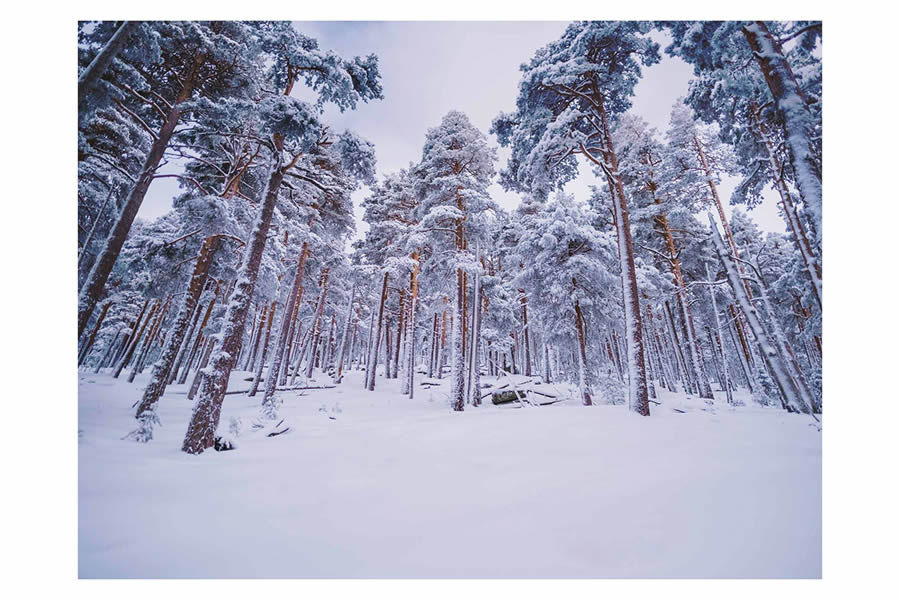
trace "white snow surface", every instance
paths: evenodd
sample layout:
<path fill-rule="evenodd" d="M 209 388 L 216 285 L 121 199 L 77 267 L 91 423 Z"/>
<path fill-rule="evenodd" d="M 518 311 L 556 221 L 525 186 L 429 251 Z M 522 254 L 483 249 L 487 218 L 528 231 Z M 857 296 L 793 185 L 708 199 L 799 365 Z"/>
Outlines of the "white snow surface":
<path fill-rule="evenodd" d="M 104 374 L 79 373 L 79 577 L 84 578 L 580 578 L 615 577 L 672 578 L 821 578 L 822 518 L 821 433 L 807 416 L 753 406 L 729 408 L 718 390 L 713 408 L 699 400 L 662 394 L 649 419 L 631 413 L 623 406 L 580 406 L 575 389 L 560 386 L 572 399 L 545 407 L 483 405 L 457 414 L 449 409 L 446 377 L 438 388 L 417 387 L 414 401 L 399 394 L 400 380 L 377 379 L 376 392 L 363 391 L 361 371 L 346 371 L 343 383 L 332 389 L 282 392 L 280 414 L 292 431 L 274 438 L 250 429 L 263 396 L 226 395 L 219 431 L 227 434 L 233 416 L 244 423 L 235 450 L 191 456 L 179 451 L 193 404 L 185 398 L 186 386 L 170 386 L 157 407 L 162 424 L 147 445 L 120 439 L 135 427 L 132 407 L 149 379 L 149 368 L 131 384 Z M 234 372 L 229 390 L 249 389 L 248 372 Z M 329 377 L 317 372 L 316 385 L 332 385 Z"/>

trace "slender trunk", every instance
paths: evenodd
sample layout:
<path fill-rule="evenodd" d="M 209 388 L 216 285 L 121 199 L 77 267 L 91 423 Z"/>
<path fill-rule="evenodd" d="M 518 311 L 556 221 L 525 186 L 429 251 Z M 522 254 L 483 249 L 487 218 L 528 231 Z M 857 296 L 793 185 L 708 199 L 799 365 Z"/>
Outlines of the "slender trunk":
<path fill-rule="evenodd" d="M 128 378 L 128 383 L 132 383 L 137 373 L 142 372 L 144 366 L 144 362 L 150 351 L 165 317 L 172 298 L 171 294 L 168 294 L 165 303 L 151 326 L 149 333 L 146 337 L 140 353 L 134 363 Z"/>
<path fill-rule="evenodd" d="M 289 292 L 282 320 L 279 334 L 276 340 L 276 344 L 267 376 L 263 400 L 262 404 L 271 410 L 270 416 L 275 417 L 275 410 L 273 398 L 279 378 L 287 344 L 290 335 L 296 307 L 302 292 L 301 285 L 309 252 L 308 247 L 308 242 L 304 241 L 301 250 L 296 269 L 294 280 Z"/>
<path fill-rule="evenodd" d="M 203 318 L 197 331 L 197 335 L 190 353 L 184 370 L 179 378 L 177 383 L 181 385 L 185 383 L 189 373 L 190 367 L 194 360 L 195 356 L 200 348 L 204 329 L 206 328 L 215 306 L 219 295 L 219 285 L 217 282 L 213 297 L 208 304 Z"/>
<path fill-rule="evenodd" d="M 410 399 L 414 398 L 415 385 L 414 387 L 416 355 L 416 314 L 418 293 L 419 255 L 418 251 L 414 251 L 411 256 L 414 262 L 414 267 L 411 274 L 409 308 L 409 314 L 407 320 L 407 327 L 408 331 L 407 338 L 407 363 L 408 361 L 407 371 L 405 375 L 407 383 L 407 392 Z"/>
<path fill-rule="evenodd" d="M 388 289 L 388 272 L 384 272 L 383 283 L 379 306 L 376 331 L 372 340 L 372 345 L 369 358 L 367 362 L 367 389 L 374 392 L 375 386 L 375 372 L 377 368 L 378 353 L 382 331 L 384 316 L 384 308 L 387 297 Z"/>
<path fill-rule="evenodd" d="M 134 417 L 141 423 L 140 427 L 130 435 L 135 439 L 142 442 L 151 441 L 153 425 L 158 421 L 155 408 L 165 389 L 169 373 L 173 366 L 177 354 L 189 325 L 191 315 L 196 312 L 197 304 L 206 284 L 210 265 L 215 253 L 215 246 L 218 241 L 218 236 L 209 236 L 204 240 L 187 290 L 160 357 L 154 366 L 151 377 Z"/>
<path fill-rule="evenodd" d="M 305 374 L 307 379 L 311 378 L 316 361 L 315 361 L 319 347 L 322 325 L 322 317 L 324 312 L 328 287 L 329 268 L 322 268 L 321 279 L 321 290 L 316 310 L 311 328 L 311 351 Z"/>
<path fill-rule="evenodd" d="M 398 342 L 394 350 L 393 367 L 394 371 L 392 376 L 397 379 L 398 373 L 400 361 L 400 346 L 399 341 L 401 337 L 401 332 L 403 331 L 404 321 L 405 289 L 401 288 L 399 295 L 399 309 L 397 333 L 397 338 Z"/>
<path fill-rule="evenodd" d="M 336 371 L 333 381 L 336 384 L 341 382 L 345 356 L 350 345 L 351 325 L 353 318 L 353 306 L 355 298 L 356 288 L 355 283 L 351 289 L 350 299 L 348 304 L 347 313 L 343 334 L 338 355 Z"/>
<path fill-rule="evenodd" d="M 720 344 L 719 348 L 722 365 L 722 371 L 723 379 L 722 383 L 727 395 L 727 401 L 730 406 L 735 404 L 731 388 L 728 372 L 728 363 L 727 356 L 724 349 L 724 345 Z M 720 342 L 723 335 L 722 327 L 718 311 L 714 287 L 709 285 L 710 300 L 716 328 Z M 705 265 L 707 281 L 712 281 L 708 263 Z"/>
<path fill-rule="evenodd" d="M 197 332 L 197 327 L 203 307 L 199 300 L 195 304 L 190 326 L 180 346 L 174 363 L 168 374 L 167 381 L 167 385 L 171 385 L 175 381 L 188 353 L 189 348 L 191 347 L 195 332 Z"/>
<path fill-rule="evenodd" d="M 772 175 L 772 181 L 781 198 L 782 214 L 790 230 L 796 246 L 801 255 L 805 270 L 811 284 L 812 291 L 821 312 L 822 306 L 822 292 L 821 269 L 809 243 L 805 230 L 797 215 L 783 172 L 782 164 L 776 152 L 772 140 L 760 118 L 756 104 L 752 102 L 749 110 L 751 126 L 757 138 L 762 142 Z"/>
<path fill-rule="evenodd" d="M 140 328 L 133 337 L 125 354 L 120 361 L 113 376 L 114 378 L 118 378 L 122 370 L 126 367 L 135 351 L 140 340 L 149 323 L 154 317 L 161 304 L 161 299 L 157 299 L 153 303 Z"/>
<path fill-rule="evenodd" d="M 272 300 L 268 312 L 268 317 L 264 339 L 262 345 L 262 349 L 252 385 L 248 393 L 249 398 L 255 396 L 258 390 L 259 384 L 262 379 L 262 373 L 264 369 L 270 343 L 271 332 L 275 313 L 277 306 L 277 300 Z"/>
<path fill-rule="evenodd" d="M 801 391 L 797 388 L 796 384 L 789 375 L 788 367 L 784 362 L 783 358 L 769 338 L 754 306 L 745 289 L 735 262 L 733 258 L 726 248 L 712 214 L 710 212 L 708 216 L 717 253 L 721 262 L 725 267 L 732 289 L 753 332 L 760 347 L 762 357 L 769 369 L 777 386 L 783 397 L 785 408 L 791 412 L 811 413 L 811 407 L 806 403 Z"/>
<path fill-rule="evenodd" d="M 202 371 L 208 364 L 211 355 L 216 346 L 216 342 L 214 338 L 211 337 L 204 340 L 204 347 L 200 357 L 199 356 L 195 374 L 187 395 L 188 400 L 193 400 L 194 397 L 199 389 L 203 374 Z"/>
<path fill-rule="evenodd" d="M 586 352 L 586 343 L 583 322 L 583 317 L 579 302 L 576 297 L 574 306 L 575 316 L 575 322 L 578 344 L 578 372 L 579 390 L 582 397 L 582 401 L 583 405 L 588 406 L 592 405 L 592 392 L 588 378 L 588 370 Z"/>
<path fill-rule="evenodd" d="M 95 324 L 90 334 L 84 343 L 78 359 L 78 366 L 82 366 L 81 365 L 88 355 L 93 345 L 98 332 L 112 303 L 111 301 L 107 301 L 103 306 Z"/>
<path fill-rule="evenodd" d="M 243 370 L 248 371 L 255 371 L 256 361 L 261 339 L 262 332 L 264 328 L 268 309 L 268 303 L 263 303 L 258 318 L 258 324 L 253 339 L 251 352 L 249 353 Z"/>
<path fill-rule="evenodd" d="M 481 296 L 481 279 L 480 272 L 475 275 L 473 295 L 473 315 L 472 338 L 470 348 L 468 393 L 469 397 L 469 403 L 475 406 L 480 405 L 480 374 L 479 351 L 480 346 L 481 306 L 480 298 Z M 526 333 L 527 331 L 527 314 L 523 297 L 523 313 L 526 323 Z"/>
<path fill-rule="evenodd" d="M 681 339 L 680 341 L 675 323 L 674 316 L 668 301 L 665 301 L 665 307 L 673 345 L 680 364 L 686 390 L 689 395 L 696 392 L 697 388 L 694 378 L 693 371 L 689 370 L 682 347 Z"/>
<path fill-rule="evenodd" d="M 520 289 L 522 317 L 524 330 L 524 374 L 529 377 L 532 375 L 531 363 L 531 355 L 529 329 L 527 305 L 527 299 L 524 290 Z"/>

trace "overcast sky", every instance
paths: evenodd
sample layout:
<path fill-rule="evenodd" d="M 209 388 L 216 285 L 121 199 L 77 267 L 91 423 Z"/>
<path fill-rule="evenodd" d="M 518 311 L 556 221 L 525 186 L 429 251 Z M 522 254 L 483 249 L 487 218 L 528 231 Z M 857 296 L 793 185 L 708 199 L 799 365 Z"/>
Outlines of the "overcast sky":
<path fill-rule="evenodd" d="M 339 130 L 352 129 L 375 144 L 379 177 L 384 173 L 395 171 L 419 160 L 427 128 L 438 125 L 443 115 L 452 110 L 464 111 L 475 125 L 486 133 L 498 112 L 514 110 L 520 73 L 519 66 L 531 58 L 537 49 L 560 37 L 568 22 L 436 22 L 299 22 L 295 25 L 304 33 L 318 39 L 322 49 L 331 49 L 346 57 L 374 53 L 378 56 L 385 98 L 343 113 L 331 108 L 326 111 L 326 120 Z M 662 132 L 666 130 L 672 105 L 681 96 L 685 95 L 692 68 L 680 59 L 664 56 L 660 63 L 644 70 L 642 79 L 636 87 L 632 110 Z M 179 186 L 175 179 L 161 179 L 153 182 L 139 214 L 141 218 L 152 219 L 168 211 Z M 769 194 L 765 202 L 750 213 L 764 230 L 784 232 L 785 226 L 777 211 L 773 194 Z M 566 187 L 566 191 L 585 201 L 589 194 L 588 185 L 600 183 L 585 166 L 579 177 Z M 520 199 L 494 183 L 491 192 L 500 205 L 507 209 L 514 209 Z M 360 189 L 354 196 L 357 219 L 357 235 L 361 235 L 368 227 L 360 221 L 360 204 L 368 190 Z M 726 179 L 720 187 L 720 196 L 726 203 L 738 179 Z M 509 151 L 500 147 L 497 169 L 504 167 Z M 652 35 L 665 47 L 665 36 L 657 32 Z"/>

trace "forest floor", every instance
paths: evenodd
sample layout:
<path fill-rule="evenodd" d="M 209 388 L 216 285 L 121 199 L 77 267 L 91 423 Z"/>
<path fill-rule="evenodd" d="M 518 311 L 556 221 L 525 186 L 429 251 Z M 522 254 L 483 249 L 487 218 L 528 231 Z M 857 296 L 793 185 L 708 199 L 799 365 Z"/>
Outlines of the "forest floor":
<path fill-rule="evenodd" d="M 428 390 L 418 387 L 412 401 L 399 393 L 400 381 L 378 378 L 376 392 L 362 390 L 362 373 L 352 370 L 335 389 L 282 392 L 281 414 L 291 431 L 273 438 L 251 428 L 262 396 L 226 395 L 220 429 L 226 432 L 233 417 L 242 423 L 235 450 L 190 456 L 179 451 L 191 409 L 184 386 L 170 386 L 158 407 L 162 425 L 147 445 L 121 439 L 134 427 L 132 404 L 139 399 L 149 376 L 149 369 L 132 383 L 85 371 L 79 373 L 78 472 L 79 481 L 78 556 L 80 578 L 325 578 L 520 577 L 821 578 L 822 516 L 822 434 L 809 417 L 757 406 L 728 408 L 721 392 L 711 408 L 698 399 L 664 393 L 648 419 L 633 415 L 623 406 L 580 406 L 573 398 L 547 407 L 485 406 L 450 412 L 445 385 Z M 248 372 L 236 372 L 228 389 L 249 389 Z M 328 376 L 318 375 L 318 385 L 331 383 Z"/>

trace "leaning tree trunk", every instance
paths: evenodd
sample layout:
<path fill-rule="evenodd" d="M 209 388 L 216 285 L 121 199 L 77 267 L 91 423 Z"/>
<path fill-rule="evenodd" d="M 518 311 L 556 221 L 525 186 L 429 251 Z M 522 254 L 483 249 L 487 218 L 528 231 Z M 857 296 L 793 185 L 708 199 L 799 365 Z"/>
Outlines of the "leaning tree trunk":
<path fill-rule="evenodd" d="M 784 399 L 785 407 L 789 412 L 811 413 L 811 407 L 805 402 L 802 394 L 789 374 L 789 370 L 778 350 L 769 338 L 755 307 L 750 299 L 734 260 L 725 245 L 712 214 L 708 213 L 709 222 L 713 233 L 712 237 L 719 258 L 726 270 L 730 284 L 752 331 L 760 347 L 762 357 L 773 376 L 775 383 Z"/>
<path fill-rule="evenodd" d="M 89 337 L 85 341 L 84 343 L 78 359 L 78 366 L 82 366 L 81 365 L 88 355 L 93 345 L 98 332 L 112 303 L 111 301 L 107 301 L 103 306 Z"/>
<path fill-rule="evenodd" d="M 797 187 L 812 215 L 817 226 L 816 231 L 820 236 L 822 217 L 822 175 L 815 153 L 812 138 L 812 125 L 813 116 L 804 99 L 804 95 L 780 46 L 763 21 L 756 21 L 742 27 L 744 35 L 763 74 L 783 121 L 785 132 L 785 142 L 790 152 Z"/>
<path fill-rule="evenodd" d="M 708 379 L 703 371 L 701 358 L 698 351 L 694 322 L 687 300 L 687 290 L 673 237 L 665 213 L 655 216 L 655 222 L 660 228 L 660 233 L 664 238 L 676 289 L 675 293 L 684 327 L 684 331 L 686 339 L 687 357 L 694 378 L 697 383 L 700 397 L 707 399 L 713 399 L 713 393 Z M 660 204 L 658 198 L 655 203 Z"/>
<path fill-rule="evenodd" d="M 185 367 L 178 379 L 176 384 L 181 385 L 185 383 L 189 374 L 190 368 L 198 351 L 201 351 L 201 343 L 204 330 L 208 324 L 216 304 L 220 290 L 220 286 L 217 281 L 213 295 L 209 302 L 205 311 L 204 316 L 197 330 L 197 334 L 194 341 L 186 362 Z"/>
<path fill-rule="evenodd" d="M 771 173 L 772 181 L 781 199 L 783 216 L 792 234 L 795 244 L 800 254 L 816 300 L 821 312 L 822 306 L 822 292 L 821 269 L 809 243 L 805 230 L 797 215 L 783 172 L 782 165 L 771 138 L 762 121 L 755 103 L 751 103 L 749 111 L 751 127 L 755 135 L 763 144 L 765 158 L 768 162 Z"/>
<path fill-rule="evenodd" d="M 150 381 L 145 390 L 135 415 L 140 427 L 129 434 L 130 438 L 140 442 L 150 441 L 153 436 L 153 426 L 160 422 L 156 413 L 156 404 L 166 388 L 168 375 L 174 364 L 175 359 L 191 320 L 191 316 L 195 311 L 197 304 L 205 286 L 210 265 L 215 253 L 215 246 L 220 236 L 209 236 L 204 240 L 190 281 L 180 309 L 159 359 L 154 366 Z"/>
<path fill-rule="evenodd" d="M 588 376 L 588 371 L 586 351 L 586 342 L 584 328 L 583 315 L 577 297 L 574 304 L 575 324 L 578 343 L 578 369 L 579 391 L 582 397 L 582 401 L 583 405 L 588 406 L 592 405 L 592 392 Z"/>
<path fill-rule="evenodd" d="M 151 307 L 149 312 L 146 316 L 140 328 L 130 341 L 128 348 L 115 370 L 113 377 L 118 378 L 122 370 L 126 367 L 135 351 L 140 340 L 149 323 L 154 317 L 161 304 L 161 299 L 157 299 Z"/>
<path fill-rule="evenodd" d="M 322 270 L 321 279 L 321 290 L 319 300 L 311 329 L 311 350 L 305 374 L 307 379 L 311 379 L 316 360 L 316 353 L 320 343 L 322 324 L 322 317 L 324 312 L 328 286 L 329 269 L 327 267 Z"/>
<path fill-rule="evenodd" d="M 293 284 L 289 292 L 280 329 L 275 348 L 267 375 L 264 396 L 262 403 L 271 419 L 276 417 L 276 409 L 273 398 L 275 392 L 289 335 L 291 331 L 295 309 L 301 290 L 301 284 L 308 255 L 308 243 L 304 241 L 301 250 Z"/>
<path fill-rule="evenodd" d="M 523 371 L 525 376 L 531 377 L 532 373 L 531 359 L 530 336 L 528 319 L 527 300 L 524 290 L 520 289 L 522 317 L 523 323 L 524 345 L 524 360 L 525 362 Z"/>
<path fill-rule="evenodd" d="M 366 386 L 369 391 L 374 391 L 375 387 L 375 372 L 377 368 L 378 354 L 384 318 L 384 308 L 387 297 L 388 289 L 388 272 L 386 270 L 383 278 L 383 285 L 380 299 L 376 330 L 372 338 L 370 352 L 367 362 L 367 372 L 366 370 L 367 381 Z"/>
<path fill-rule="evenodd" d="M 190 98 L 194 87 L 196 74 L 205 60 L 205 55 L 202 53 L 197 55 L 185 78 L 181 89 L 166 117 L 155 139 L 116 222 L 108 236 L 104 247 L 96 259 L 84 284 L 79 293 L 78 308 L 78 336 L 80 337 L 97 303 L 102 295 L 106 283 L 154 176 L 175 129 L 183 110 L 183 103 Z"/>
<path fill-rule="evenodd" d="M 84 102 L 112 61 L 124 47 L 131 35 L 141 23 L 137 21 L 124 21 L 81 74 L 78 79 L 78 95 L 79 103 Z M 79 122 L 89 115 L 89 109 L 79 106 Z"/>
<path fill-rule="evenodd" d="M 254 397 L 258 390 L 259 384 L 262 379 L 262 373 L 264 369 L 270 343 L 271 333 L 272 327 L 277 306 L 277 300 L 272 300 L 268 312 L 268 318 L 260 356 L 251 387 L 248 392 L 248 397 Z"/>
<path fill-rule="evenodd" d="M 720 349 L 720 359 L 722 363 L 723 386 L 725 389 L 727 397 L 727 403 L 730 405 L 735 405 L 728 373 L 728 363 L 727 356 L 724 349 L 724 344 L 720 344 L 723 336 L 723 332 L 717 306 L 714 287 L 710 284 L 709 288 L 711 305 L 714 317 L 716 328 L 720 342 L 719 351 Z M 708 263 L 705 266 L 708 281 L 712 282 Z M 715 345 L 712 350 L 715 352 Z"/>
<path fill-rule="evenodd" d="M 176 379 L 191 346 L 199 321 L 203 306 L 198 300 L 196 303 L 190 326 L 184 337 L 173 365 L 167 377 L 167 385 L 171 385 Z M 202 291 L 200 297 L 202 298 Z"/>
<path fill-rule="evenodd" d="M 195 405 L 182 448 L 187 453 L 198 454 L 213 446 L 229 377 L 238 355 L 243 335 L 245 321 L 251 301 L 275 207 L 285 171 L 281 164 L 282 139 L 276 135 L 276 154 L 274 158 L 265 194 L 240 267 L 238 271 L 236 288 L 230 299 L 222 324 L 220 347 L 210 359 L 210 366 L 202 378 L 199 397 Z"/>
<path fill-rule="evenodd" d="M 336 370 L 333 381 L 336 384 L 341 382 L 345 358 L 350 343 L 351 327 L 353 316 L 353 306 L 355 298 L 356 288 L 355 283 L 351 289 L 350 299 L 348 305 L 346 319 L 339 352 L 338 353 Z"/>
<path fill-rule="evenodd" d="M 144 341 L 141 351 L 134 362 L 128 378 L 129 383 L 133 382 L 137 374 L 143 370 L 144 362 L 150 351 L 165 318 L 172 298 L 170 293 L 166 299 L 165 303 L 151 326 L 150 330 Z"/>

